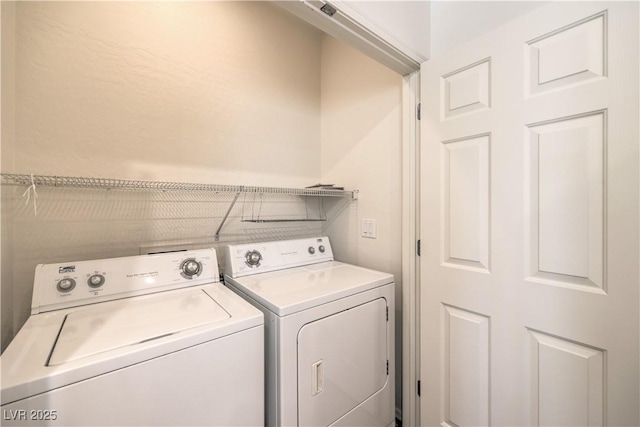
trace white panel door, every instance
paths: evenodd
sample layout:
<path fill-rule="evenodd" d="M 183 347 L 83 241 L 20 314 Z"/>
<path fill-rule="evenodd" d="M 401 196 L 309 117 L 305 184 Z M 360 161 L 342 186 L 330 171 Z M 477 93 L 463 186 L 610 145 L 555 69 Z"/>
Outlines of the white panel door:
<path fill-rule="evenodd" d="M 478 425 L 543 425 L 547 426 L 640 425 L 640 332 L 639 93 L 638 2 L 552 2 L 479 38 L 457 50 L 424 63 L 421 72 L 422 123 L 420 224 L 422 245 L 421 268 L 421 424 L 449 426 Z"/>

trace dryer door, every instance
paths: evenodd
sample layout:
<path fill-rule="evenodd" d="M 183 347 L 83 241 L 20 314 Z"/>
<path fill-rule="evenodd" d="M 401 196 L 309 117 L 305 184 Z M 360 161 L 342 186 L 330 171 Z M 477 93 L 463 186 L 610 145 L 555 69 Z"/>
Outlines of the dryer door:
<path fill-rule="evenodd" d="M 298 377 L 299 425 L 327 426 L 355 408 L 384 387 L 388 379 L 387 354 L 388 343 L 387 300 L 380 298 L 304 325 L 298 333 Z"/>

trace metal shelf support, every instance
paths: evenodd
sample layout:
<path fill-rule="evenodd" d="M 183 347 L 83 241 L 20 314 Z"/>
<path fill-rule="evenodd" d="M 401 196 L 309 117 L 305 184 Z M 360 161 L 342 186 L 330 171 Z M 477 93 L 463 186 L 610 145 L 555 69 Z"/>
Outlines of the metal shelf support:
<path fill-rule="evenodd" d="M 242 192 L 237 192 L 222 220 L 215 233 L 215 241 L 219 241 L 220 232 L 226 221 L 230 213 L 237 201 L 241 193 Z"/>

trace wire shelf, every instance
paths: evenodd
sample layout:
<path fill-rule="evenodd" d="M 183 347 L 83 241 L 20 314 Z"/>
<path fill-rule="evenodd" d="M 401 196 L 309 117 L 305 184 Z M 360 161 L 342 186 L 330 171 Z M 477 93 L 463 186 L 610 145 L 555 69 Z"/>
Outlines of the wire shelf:
<path fill-rule="evenodd" d="M 20 185 L 42 187 L 77 188 L 116 190 L 180 191 L 198 191 L 242 194 L 243 193 L 280 194 L 303 196 L 349 197 L 356 200 L 358 190 L 335 190 L 331 189 L 270 187 L 227 185 L 190 183 L 159 181 L 132 180 L 105 178 L 57 176 L 1 173 L 1 185 Z"/>

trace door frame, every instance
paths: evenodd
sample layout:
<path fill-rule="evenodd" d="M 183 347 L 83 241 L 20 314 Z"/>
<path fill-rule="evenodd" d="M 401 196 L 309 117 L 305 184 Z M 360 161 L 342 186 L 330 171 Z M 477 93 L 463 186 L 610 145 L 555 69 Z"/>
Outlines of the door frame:
<path fill-rule="evenodd" d="M 420 102 L 420 70 L 403 76 L 402 109 L 402 219 L 402 363 L 402 420 L 404 425 L 411 426 L 420 425 L 420 404 L 417 387 L 420 367 L 420 292 L 419 260 L 417 246 L 420 233 L 419 227 L 420 157 L 420 122 L 418 118 L 418 110 Z"/>

